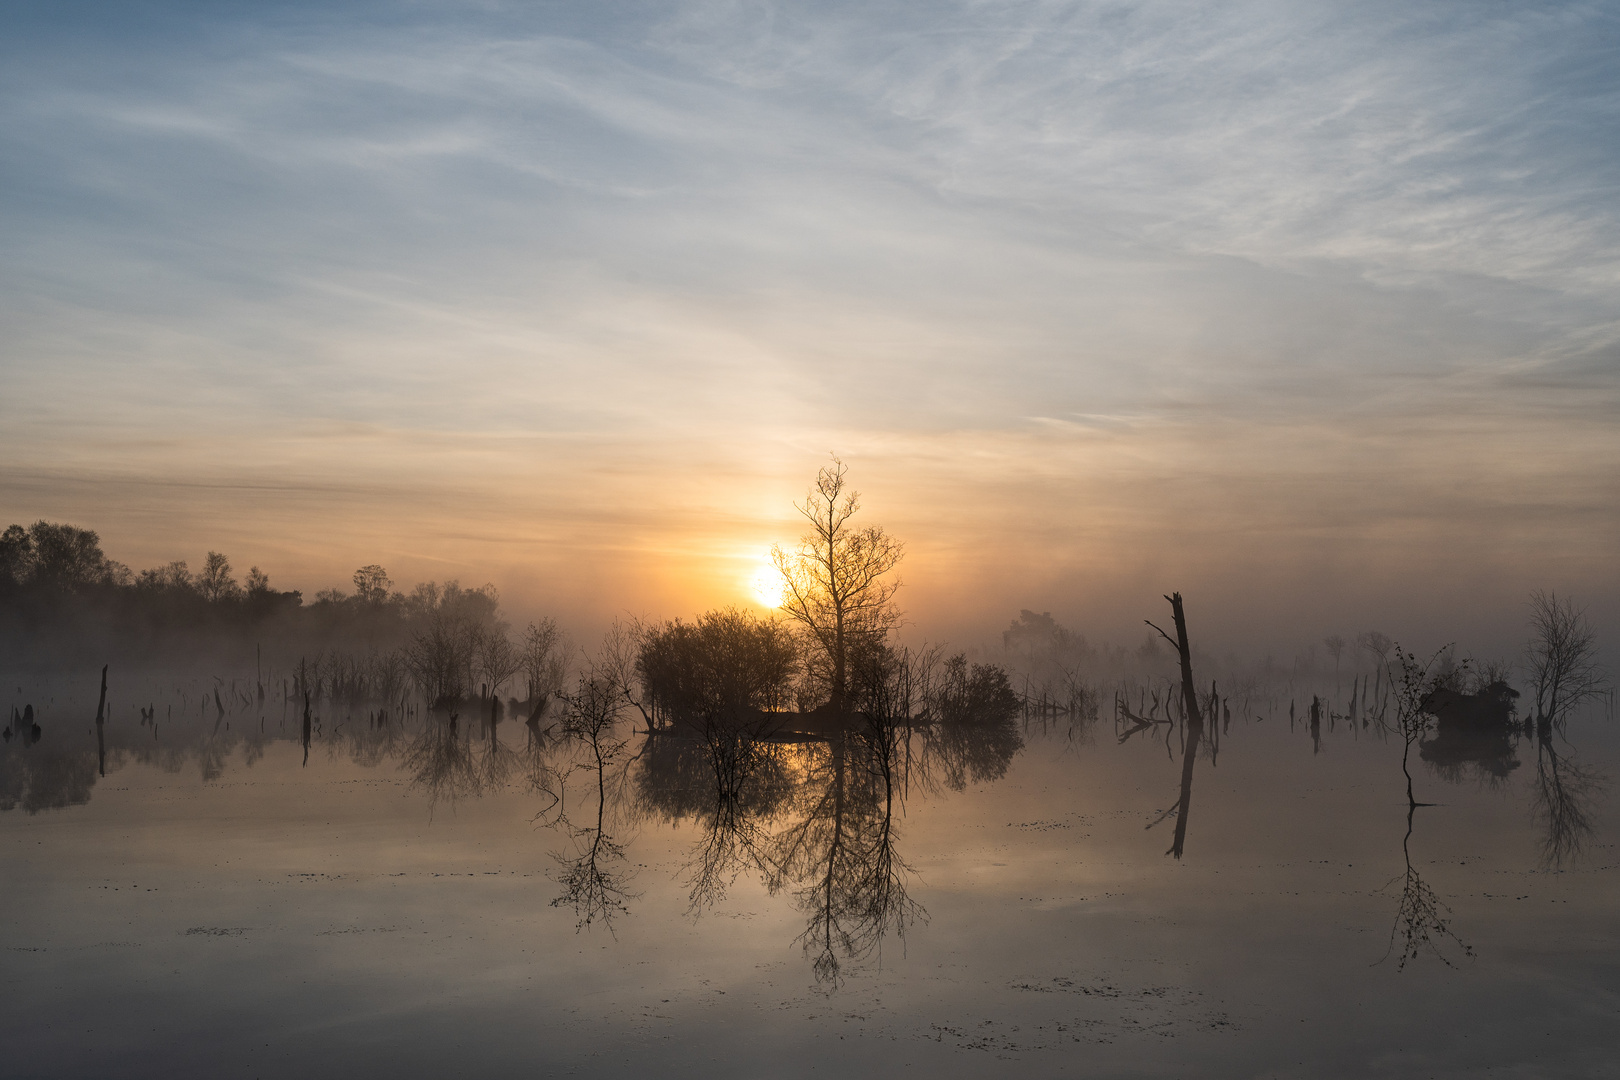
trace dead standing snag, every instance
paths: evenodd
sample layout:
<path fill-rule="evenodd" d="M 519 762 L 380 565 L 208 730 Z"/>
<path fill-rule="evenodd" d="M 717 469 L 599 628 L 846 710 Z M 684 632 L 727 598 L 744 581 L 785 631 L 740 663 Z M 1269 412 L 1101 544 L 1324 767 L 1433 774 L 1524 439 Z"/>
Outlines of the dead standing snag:
<path fill-rule="evenodd" d="M 1174 639 L 1150 621 L 1146 623 L 1177 649 L 1180 664 L 1182 697 L 1187 737 L 1184 751 L 1182 774 L 1175 835 L 1172 847 L 1168 853 L 1179 859 L 1183 852 L 1190 801 L 1192 776 L 1198 746 L 1203 734 L 1203 721 L 1191 670 L 1190 649 L 1185 621 L 1182 598 L 1180 592 L 1164 597 L 1171 603 L 1176 635 Z"/>

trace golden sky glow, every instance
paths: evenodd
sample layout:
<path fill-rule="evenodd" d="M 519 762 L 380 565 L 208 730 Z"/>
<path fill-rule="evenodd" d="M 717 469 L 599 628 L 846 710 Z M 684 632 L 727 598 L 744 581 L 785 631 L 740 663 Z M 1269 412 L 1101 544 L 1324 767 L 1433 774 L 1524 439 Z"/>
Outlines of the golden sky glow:
<path fill-rule="evenodd" d="M 550 612 L 585 635 L 620 614 L 666 617 L 769 600 L 764 552 L 799 535 L 792 504 L 835 449 L 875 520 L 905 541 L 907 634 L 978 641 L 1029 606 L 1094 635 L 1134 637 L 1161 592 L 1177 587 L 1224 639 L 1254 647 L 1370 626 L 1511 645 L 1529 588 L 1555 587 L 1587 598 L 1604 628 L 1620 594 L 1614 552 L 1620 539 L 1620 243 L 1608 73 L 1543 84 L 1550 71 L 1604 72 L 1601 38 L 1523 13 L 1486 28 L 1460 16 L 1399 30 L 1374 10 L 1238 4 L 1190 21 L 1152 7 L 889 6 L 846 19 L 815 5 L 785 5 L 764 21 L 681 4 L 649 22 L 609 15 L 512 14 L 422 28 L 334 14 L 312 36 L 223 14 L 217 23 L 16 26 L 0 133 L 19 164 L 0 214 L 8 255 L 0 285 L 0 504 L 8 521 L 65 520 L 100 530 L 109 554 L 138 568 L 219 550 L 309 594 L 379 561 L 399 580 L 495 581 L 515 619 Z"/>

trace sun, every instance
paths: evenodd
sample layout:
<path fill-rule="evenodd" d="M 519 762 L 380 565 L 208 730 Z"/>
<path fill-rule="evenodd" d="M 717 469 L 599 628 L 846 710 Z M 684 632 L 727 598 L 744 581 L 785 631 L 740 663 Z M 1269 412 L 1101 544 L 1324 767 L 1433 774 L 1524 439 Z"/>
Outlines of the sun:
<path fill-rule="evenodd" d="M 781 605 L 783 598 L 783 584 L 780 572 L 773 563 L 763 559 L 751 582 L 751 590 L 756 600 L 761 606 L 774 609 Z"/>

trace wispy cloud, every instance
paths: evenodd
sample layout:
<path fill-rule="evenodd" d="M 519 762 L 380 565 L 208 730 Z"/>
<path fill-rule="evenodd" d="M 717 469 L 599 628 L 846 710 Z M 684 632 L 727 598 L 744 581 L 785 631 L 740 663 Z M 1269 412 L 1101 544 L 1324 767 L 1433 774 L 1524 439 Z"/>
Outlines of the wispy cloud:
<path fill-rule="evenodd" d="M 897 513 L 921 524 L 926 491 L 954 483 L 988 506 L 1006 489 L 1043 505 L 1051 471 L 1129 461 L 1117 486 L 1086 489 L 1125 533 L 1164 537 L 1162 487 L 1193 469 L 1243 513 L 1204 511 L 1212 532 L 1266 519 L 1278 548 L 1310 542 L 1299 493 L 1343 491 L 1365 538 L 1384 527 L 1454 543 L 1466 521 L 1516 505 L 1608 535 L 1620 394 L 1620 262 L 1617 19 L 1601 5 L 1327 4 L 1258 0 L 1201 7 L 1155 3 L 691 4 L 593 14 L 443 7 L 402 15 L 361 6 L 211 16 L 110 12 L 105 26 L 13 20 L 0 88 L 0 314 L 9 329 L 0 350 L 0 488 L 28 514 L 80 513 L 69 492 L 137 480 L 337 485 L 386 518 L 414 477 L 471 516 L 517 493 L 544 508 L 509 511 L 538 534 L 573 519 L 651 535 L 667 489 L 696 474 L 727 477 L 702 503 L 707 511 L 799 478 L 833 444 L 895 473 Z M 1458 512 L 1457 486 L 1484 469 L 1497 479 Z M 642 508 L 641 526 L 601 509 L 608 496 Z M 950 449 L 995 461 L 995 472 L 955 466 Z M 1369 460 L 1400 483 L 1358 484 Z M 941 520 L 939 544 L 980 534 Z M 750 509 L 756 532 L 781 523 Z"/>

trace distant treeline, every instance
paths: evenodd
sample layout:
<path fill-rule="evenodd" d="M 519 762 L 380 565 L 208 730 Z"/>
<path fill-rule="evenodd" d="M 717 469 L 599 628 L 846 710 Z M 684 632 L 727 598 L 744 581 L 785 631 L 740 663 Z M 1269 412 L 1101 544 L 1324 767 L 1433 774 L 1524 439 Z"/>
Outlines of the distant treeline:
<path fill-rule="evenodd" d="M 437 620 L 453 614 L 457 621 L 492 627 L 500 621 L 495 587 L 463 588 L 456 582 L 419 584 L 408 594 L 395 591 L 384 567 L 369 564 L 353 573 L 354 593 L 324 589 L 308 604 L 299 591 L 275 589 L 266 573 L 254 565 L 239 582 L 226 555 L 211 550 L 199 569 L 182 560 L 137 572 L 105 555 L 96 531 L 40 520 L 27 527 L 12 524 L 0 536 L 0 646 L 13 664 L 175 660 L 251 662 L 259 653 L 285 664 L 298 655 L 339 647 L 386 650 L 403 647 Z"/>

